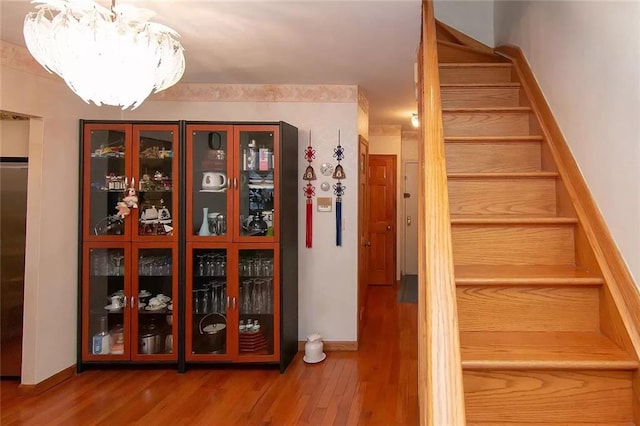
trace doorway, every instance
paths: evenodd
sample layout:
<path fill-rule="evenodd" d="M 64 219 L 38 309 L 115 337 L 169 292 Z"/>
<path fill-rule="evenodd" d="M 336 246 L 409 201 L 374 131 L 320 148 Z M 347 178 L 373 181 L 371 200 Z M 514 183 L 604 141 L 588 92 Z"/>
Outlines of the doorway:
<path fill-rule="evenodd" d="M 369 209 L 369 221 L 371 245 L 369 249 L 369 270 L 368 285 L 395 285 L 396 267 L 396 194 L 397 190 L 396 179 L 396 155 L 369 155 L 369 165 L 368 182 L 370 198 Z"/>
<path fill-rule="evenodd" d="M 0 231 L 1 237 L 0 248 L 0 377 L 21 377 L 22 363 L 25 262 L 28 170 L 28 154 L 30 122 L 27 116 L 1 111 L 0 116 L 0 133 L 4 142 L 0 150 Z"/>
<path fill-rule="evenodd" d="M 404 256 L 403 275 L 418 275 L 418 207 L 418 163 L 415 161 L 407 161 L 404 167 L 404 236 Z"/>
<path fill-rule="evenodd" d="M 358 165 L 358 215 L 359 219 L 358 224 L 358 340 L 360 340 L 365 322 L 365 313 L 367 296 L 369 253 L 370 244 L 369 225 L 369 206 L 370 202 L 368 180 L 368 160 L 369 156 L 368 152 L 369 148 L 368 141 L 359 135 Z"/>

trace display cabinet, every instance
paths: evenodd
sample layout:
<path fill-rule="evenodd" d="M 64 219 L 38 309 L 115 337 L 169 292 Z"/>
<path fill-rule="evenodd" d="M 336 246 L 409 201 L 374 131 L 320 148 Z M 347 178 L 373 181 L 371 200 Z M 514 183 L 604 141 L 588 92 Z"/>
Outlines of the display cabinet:
<path fill-rule="evenodd" d="M 285 123 L 218 124 L 197 122 L 186 124 L 186 198 L 185 323 L 185 350 L 186 362 L 278 363 L 284 370 L 297 350 L 297 195 L 298 189 L 297 156 L 298 133 L 296 128 Z"/>
<path fill-rule="evenodd" d="M 83 176 L 82 241 L 178 241 L 177 219 L 179 192 L 178 156 L 179 152 L 179 124 L 146 124 L 96 123 L 82 123 L 83 131 Z M 119 202 L 127 197 L 129 189 L 134 189 L 137 197 L 136 208 L 127 205 L 129 216 L 122 218 L 118 209 Z"/>
<path fill-rule="evenodd" d="M 177 276 L 172 273 L 177 256 L 177 245 L 169 246 L 162 243 L 147 243 L 133 244 L 118 242 L 91 242 L 85 244 L 83 257 L 82 330 L 82 360 L 87 361 L 176 361 L 176 348 L 177 325 L 173 320 L 174 315 L 179 315 L 178 307 L 173 304 L 178 293 Z"/>
<path fill-rule="evenodd" d="M 178 291 L 179 181 L 180 123 L 81 122 L 82 161 L 81 258 L 80 300 L 81 324 L 79 370 L 87 362 L 177 362 L 178 327 L 172 318 L 180 312 L 177 301 Z"/>
<path fill-rule="evenodd" d="M 204 243 L 188 243 L 187 248 L 187 295 L 186 313 L 188 326 L 186 332 L 186 360 L 191 361 L 275 362 L 279 360 L 280 324 L 279 249 L 270 244 L 253 244 L 211 245 Z"/>
<path fill-rule="evenodd" d="M 278 365 L 283 372 L 297 351 L 298 331 L 297 290 L 298 129 L 286 123 L 144 122 L 131 123 L 83 121 L 81 125 L 82 149 L 82 167 L 80 312 L 81 322 L 79 371 L 86 365 L 113 362 L 173 362 L 182 372 L 190 363 L 257 363 Z M 118 215 L 123 202 L 132 194 L 137 195 L 137 206 L 129 206 L 129 215 Z"/>

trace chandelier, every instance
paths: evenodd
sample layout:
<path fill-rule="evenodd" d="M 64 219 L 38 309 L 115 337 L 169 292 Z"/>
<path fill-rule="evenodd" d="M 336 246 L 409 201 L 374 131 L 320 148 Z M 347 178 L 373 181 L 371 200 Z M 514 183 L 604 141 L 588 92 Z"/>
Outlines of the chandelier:
<path fill-rule="evenodd" d="M 46 69 L 59 75 L 73 91 L 87 103 L 91 101 L 99 106 L 103 104 L 135 109 L 153 92 L 159 92 L 177 83 L 184 73 L 185 63 L 182 45 L 175 39 L 180 36 L 169 27 L 147 21 L 156 14 L 149 10 L 126 5 L 116 5 L 114 0 L 110 9 L 100 6 L 92 0 L 35 0 L 37 11 L 27 14 L 24 24 L 24 35 L 27 47 L 35 59 Z"/>

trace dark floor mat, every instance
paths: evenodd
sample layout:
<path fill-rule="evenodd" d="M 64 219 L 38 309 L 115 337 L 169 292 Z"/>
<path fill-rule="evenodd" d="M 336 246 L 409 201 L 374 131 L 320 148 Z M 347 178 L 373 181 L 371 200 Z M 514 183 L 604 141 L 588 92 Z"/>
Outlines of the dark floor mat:
<path fill-rule="evenodd" d="M 417 275 L 405 275 L 400 283 L 400 287 L 398 293 L 398 303 L 417 303 L 418 299 L 418 279 Z"/>

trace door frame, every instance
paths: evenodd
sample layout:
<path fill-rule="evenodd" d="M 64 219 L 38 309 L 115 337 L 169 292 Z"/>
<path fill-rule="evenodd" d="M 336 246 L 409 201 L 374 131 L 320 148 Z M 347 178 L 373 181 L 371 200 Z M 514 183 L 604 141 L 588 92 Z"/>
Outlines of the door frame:
<path fill-rule="evenodd" d="M 369 141 L 359 134 L 358 141 L 358 248 L 357 311 L 357 340 L 360 341 L 366 318 L 365 314 L 368 283 L 369 255 L 370 240 L 369 217 L 369 211 L 370 195 L 368 182 L 369 160 Z M 364 160 L 363 157 L 362 146 L 366 146 L 366 153 L 364 153 Z M 360 188 L 364 188 L 364 193 L 360 193 Z M 363 201 L 359 197 L 364 197 Z"/>

